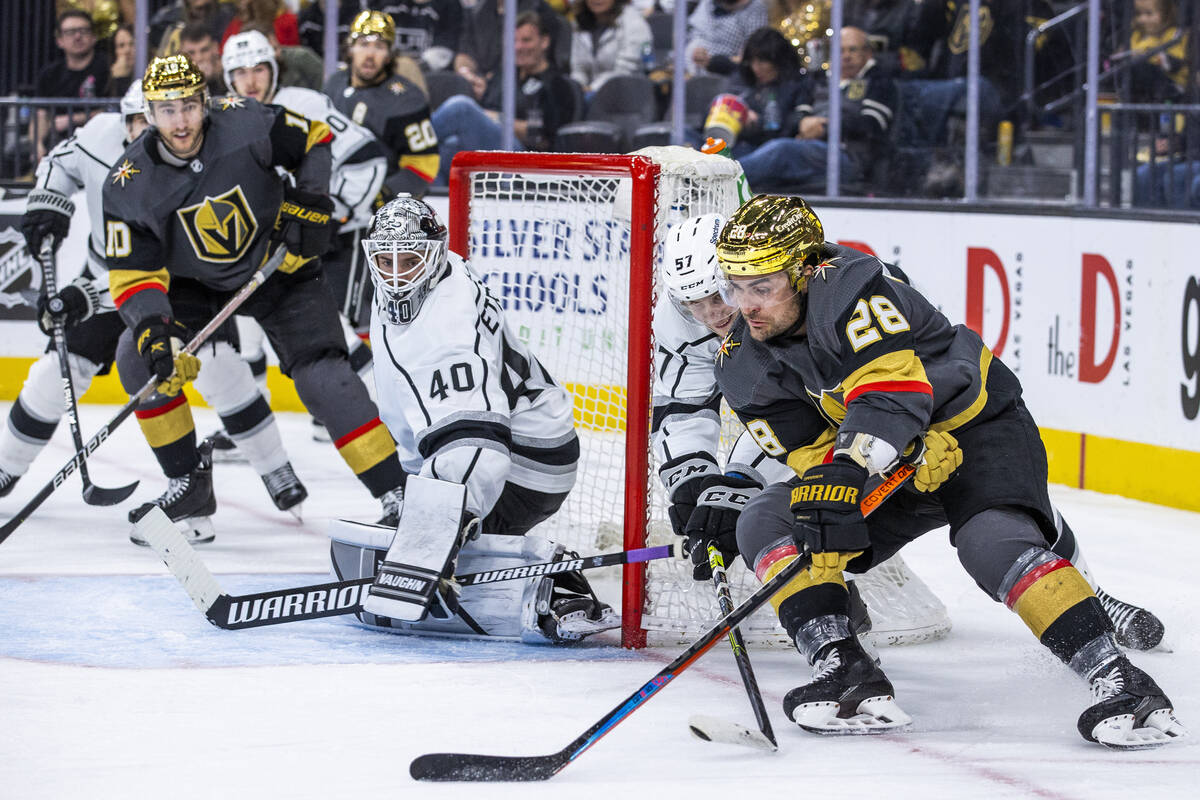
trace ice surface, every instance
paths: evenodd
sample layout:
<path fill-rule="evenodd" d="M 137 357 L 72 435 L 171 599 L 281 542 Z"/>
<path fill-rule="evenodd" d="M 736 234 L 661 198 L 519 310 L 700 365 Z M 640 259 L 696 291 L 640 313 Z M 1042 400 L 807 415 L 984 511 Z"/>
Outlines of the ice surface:
<path fill-rule="evenodd" d="M 907 560 L 949 607 L 955 630 L 942 642 L 881 652 L 899 701 L 915 720 L 911 733 L 867 738 L 818 738 L 791 727 L 781 712 L 781 697 L 809 674 L 794 652 L 755 651 L 753 659 L 781 745 L 776 755 L 700 742 L 687 733 L 687 717 L 697 712 L 754 724 L 728 648 L 716 648 L 547 785 L 421 785 L 407 778 L 407 763 L 420 753 L 446 750 L 502 754 L 544 754 L 562 748 L 676 655 L 674 648 L 632 653 L 602 643 L 572 650 L 501 643 L 421 639 L 374 633 L 333 618 L 237 632 L 212 628 L 151 552 L 128 543 L 125 511 L 164 488 L 132 420 L 90 462 L 94 479 L 110 487 L 141 478 L 135 498 L 116 509 L 85 506 L 74 477 L 0 548 L 0 798 L 331 798 L 371 791 L 406 798 L 632 798 L 825 797 L 1020 798 L 1189 797 L 1200 779 L 1200 751 L 1186 744 L 1137 753 L 1113 753 L 1081 740 L 1074 721 L 1089 699 L 1085 687 L 1039 647 L 1016 617 L 984 596 L 961 570 L 942 533 L 931 533 L 904 551 Z M 1102 586 L 1119 598 L 1148 606 L 1164 620 L 1173 651 L 1134 656 L 1169 692 L 1183 721 L 1200 735 L 1200 644 L 1194 624 L 1200 516 L 1094 493 L 1054 489 Z M 228 592 L 238 593 L 323 580 L 329 565 L 323 525 L 333 516 L 375 520 L 379 506 L 349 474 L 330 445 L 311 442 L 306 416 L 279 416 L 296 471 L 310 488 L 303 525 L 274 509 L 248 466 L 217 464 L 217 540 L 200 551 Z M 65 424 L 33 469 L 0 504 L 0 516 L 13 514 L 71 455 Z M 86 436 L 116 411 L 89 405 L 81 410 Z M 216 427 L 211 412 L 198 411 L 201 435 Z M 602 590 L 616 593 L 615 571 Z"/>

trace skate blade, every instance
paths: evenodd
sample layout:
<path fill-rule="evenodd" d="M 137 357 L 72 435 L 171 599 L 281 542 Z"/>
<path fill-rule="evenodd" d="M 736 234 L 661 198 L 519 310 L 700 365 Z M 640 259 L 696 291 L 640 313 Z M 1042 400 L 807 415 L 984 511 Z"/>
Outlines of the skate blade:
<path fill-rule="evenodd" d="M 215 538 L 215 530 L 212 524 L 211 517 L 195 517 L 173 523 L 188 542 L 193 545 L 211 543 Z M 149 542 L 143 539 L 136 526 L 129 536 L 131 542 L 140 546 L 149 546 Z"/>
<path fill-rule="evenodd" d="M 604 631 L 621 627 L 621 618 L 611 609 L 605 609 L 600 619 L 590 619 L 583 610 L 564 615 L 557 622 L 557 629 L 559 634 L 565 638 L 578 639 Z"/>
<path fill-rule="evenodd" d="M 249 459 L 238 450 L 213 450 L 212 457 L 213 463 L 220 464 L 249 464 Z"/>
<path fill-rule="evenodd" d="M 794 722 L 805 731 L 822 735 L 871 735 L 904 729 L 912 723 L 911 717 L 900 708 L 891 696 L 878 696 L 861 701 L 854 716 L 846 718 L 838 717 L 839 703 L 831 701 L 802 704 L 793 711 Z"/>
<path fill-rule="evenodd" d="M 693 715 L 689 720 L 688 725 L 692 734 L 703 741 L 743 746 L 770 752 L 777 752 L 778 746 L 760 731 L 751 729 L 731 721 L 705 715 Z"/>
<path fill-rule="evenodd" d="M 303 522 L 303 518 L 302 513 L 303 503 L 299 503 L 287 509 L 286 510 L 299 522 Z"/>
<path fill-rule="evenodd" d="M 1173 709 L 1157 709 L 1148 715 L 1143 727 L 1134 727 L 1134 717 L 1128 714 L 1110 717 L 1097 724 L 1092 733 L 1098 743 L 1111 749 L 1122 750 L 1140 750 L 1157 748 L 1188 735 L 1186 728 L 1173 716 Z"/>

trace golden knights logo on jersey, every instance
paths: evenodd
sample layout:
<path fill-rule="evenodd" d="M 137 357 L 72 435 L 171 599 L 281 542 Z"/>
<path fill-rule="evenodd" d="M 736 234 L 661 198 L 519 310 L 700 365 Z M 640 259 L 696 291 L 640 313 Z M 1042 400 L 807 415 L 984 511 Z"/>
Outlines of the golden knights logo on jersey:
<path fill-rule="evenodd" d="M 216 197 L 206 196 L 202 202 L 182 208 L 176 212 L 198 258 L 205 261 L 222 263 L 235 262 L 243 256 L 252 242 L 258 229 L 257 221 L 239 185 Z"/>
<path fill-rule="evenodd" d="M 831 390 L 824 389 L 818 394 L 806 389 L 809 396 L 824 418 L 835 427 L 839 427 L 846 415 L 846 405 L 842 386 L 840 384 Z"/>

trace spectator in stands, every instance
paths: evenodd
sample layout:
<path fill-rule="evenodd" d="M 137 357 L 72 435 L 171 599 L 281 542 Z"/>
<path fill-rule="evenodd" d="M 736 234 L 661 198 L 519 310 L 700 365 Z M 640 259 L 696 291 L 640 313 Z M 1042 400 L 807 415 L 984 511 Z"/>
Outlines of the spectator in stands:
<path fill-rule="evenodd" d="M 514 127 L 516 150 L 550 150 L 558 127 L 574 119 L 575 95 L 568 78 L 562 75 L 550 59 L 551 36 L 538 12 L 529 11 L 519 14 L 516 21 L 515 56 L 517 75 L 517 91 Z M 498 75 L 485 85 L 475 85 L 475 97 L 460 95 L 452 96 L 433 113 L 432 120 L 438 138 L 441 163 L 438 179 L 440 185 L 446 185 L 452 157 L 461 150 L 497 150 L 502 144 L 502 131 L 500 123 L 501 79 Z"/>
<path fill-rule="evenodd" d="M 748 38 L 755 31 L 768 25 L 766 6 L 762 0 L 700 0 L 688 20 L 688 41 L 686 47 L 686 61 L 692 71 L 698 73 L 706 72 L 724 75 L 733 73 Z"/>
<path fill-rule="evenodd" d="M 847 182 L 860 181 L 866 177 L 870 166 L 885 155 L 897 92 L 894 79 L 876 68 L 871 44 L 864 31 L 850 26 L 841 29 L 841 67 L 843 78 L 840 89 L 841 117 L 840 179 Z M 828 149 L 826 109 L 802 104 L 797 109 L 795 135 L 772 139 L 739 160 L 749 184 L 755 192 L 777 191 L 806 193 L 824 191 Z"/>
<path fill-rule="evenodd" d="M 225 95 L 227 91 L 224 81 L 218 42 L 207 26 L 200 24 L 189 24 L 180 31 L 179 40 L 180 52 L 188 56 L 204 74 L 206 78 L 210 96 Z"/>
<path fill-rule="evenodd" d="M 74 0 L 56 0 L 56 15 L 71 8 L 87 12 L 93 21 L 93 30 L 99 43 L 103 43 L 111 40 L 123 20 L 131 22 L 136 8 L 134 0 Z"/>
<path fill-rule="evenodd" d="M 474 84 L 486 85 L 499 70 L 501 59 L 501 52 L 499 32 L 503 27 L 502 3 L 506 0 L 478 0 L 473 7 L 464 6 L 462 33 L 454 60 L 454 68 Z M 569 23 L 542 0 L 517 0 L 517 13 L 533 11 L 540 17 L 543 29 L 550 32 L 551 43 L 548 56 L 551 64 L 560 70 L 568 71 L 571 46 L 571 31 Z"/>
<path fill-rule="evenodd" d="M 153 17 L 150 24 L 150 45 L 162 55 L 174 54 L 180 52 L 178 37 L 183 28 L 189 24 L 199 24 L 205 26 L 215 39 L 219 40 L 236 11 L 232 5 L 213 0 L 177 0 L 172 4 L 161 8 Z"/>
<path fill-rule="evenodd" d="M 322 91 L 324 83 L 324 66 L 322 60 L 306 46 L 280 46 L 275 36 L 273 27 L 268 28 L 258 22 L 244 27 L 241 32 L 255 31 L 261 33 L 273 47 L 278 68 L 277 84 L 281 87 L 292 86 Z"/>
<path fill-rule="evenodd" d="M 40 97 L 65 98 L 93 98 L 102 96 L 109 79 L 109 63 L 106 57 L 98 51 L 91 17 L 83 10 L 69 9 L 58 16 L 55 29 L 55 43 L 64 56 L 48 64 L 38 75 L 34 93 Z M 86 121 L 88 112 L 77 110 L 73 113 L 66 109 L 52 115 L 47 109 L 39 109 L 31 121 L 30 137 L 34 145 L 36 160 L 40 160 L 53 145 L 69 135 L 70 130 Z"/>
<path fill-rule="evenodd" d="M 652 54 L 652 33 L 643 15 L 626 0 L 576 0 L 575 6 L 571 61 L 571 77 L 588 92 L 593 92 L 614 75 L 641 75 L 644 71 L 643 57 L 648 48 Z"/>
<path fill-rule="evenodd" d="M 241 31 L 243 27 L 252 24 L 271 27 L 274 31 L 276 40 L 283 46 L 300 46 L 297 16 L 284 6 L 282 0 L 237 0 L 237 12 L 225 29 L 220 40 L 221 48 L 229 37 Z"/>
<path fill-rule="evenodd" d="M 135 62 L 135 47 L 133 26 L 127 23 L 119 25 L 113 37 L 113 57 L 109 77 L 104 94 L 108 96 L 119 97 L 124 95 L 132 81 Z"/>
<path fill-rule="evenodd" d="M 396 25 L 397 50 L 401 55 L 420 61 L 429 70 L 451 69 L 463 30 L 463 7 L 460 0 L 375 0 L 376 7 L 392 15 Z"/>
<path fill-rule="evenodd" d="M 865 30 L 872 43 L 875 58 L 878 68 L 899 78 L 926 77 L 927 59 L 917 48 L 920 43 L 910 41 L 910 21 L 916 12 L 917 0 L 847 0 L 844 10 L 844 24 Z"/>
<path fill-rule="evenodd" d="M 1133 59 L 1130 69 L 1130 97 L 1136 102 L 1150 103 L 1159 102 L 1176 102 L 1182 99 L 1188 83 L 1188 34 L 1178 25 L 1177 10 L 1173 0 L 1133 0 L 1134 11 L 1128 52 L 1114 54 L 1112 60 Z"/>
<path fill-rule="evenodd" d="M 812 109 L 813 99 L 812 79 L 802 71 L 799 53 L 782 34 L 771 28 L 761 28 L 750 36 L 742 53 L 738 71 L 738 84 L 731 93 L 746 110 L 744 122 L 735 120 L 729 110 L 728 94 L 715 99 L 707 119 L 714 124 L 703 132 L 707 136 L 723 139 L 730 145 L 733 157 L 740 159 L 771 139 L 794 136 L 798 132 L 801 116 Z"/>
<path fill-rule="evenodd" d="M 315 0 L 302 8 L 298 16 L 298 25 L 301 44 L 309 48 L 316 53 L 323 56 L 324 52 L 325 0 Z M 360 0 L 338 0 L 337 42 L 343 42 L 348 37 L 352 20 L 360 11 L 365 9 L 366 5 L 360 6 Z"/>

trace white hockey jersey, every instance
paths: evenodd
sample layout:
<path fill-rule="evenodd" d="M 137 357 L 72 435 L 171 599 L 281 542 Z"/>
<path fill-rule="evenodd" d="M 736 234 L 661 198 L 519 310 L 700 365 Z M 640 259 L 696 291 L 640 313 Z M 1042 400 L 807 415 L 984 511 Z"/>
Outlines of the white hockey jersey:
<path fill-rule="evenodd" d="M 653 387 L 652 447 L 660 464 L 687 454 L 705 453 L 717 461 L 721 424 L 720 408 L 721 398 L 713 371 L 720 338 L 706 327 L 680 312 L 663 292 L 655 306 L 652 325 L 655 342 L 655 371 Z M 749 434 L 743 431 L 734 445 L 724 466 L 724 472 L 739 472 L 766 484 L 791 479 L 796 474 L 786 465 L 766 455 Z"/>
<path fill-rule="evenodd" d="M 449 253 L 449 273 L 431 290 L 415 320 L 404 327 L 387 323 L 376 307 L 372 315 L 371 330 L 375 382 L 381 417 L 394 437 L 405 472 L 467 484 L 467 509 L 483 518 L 492 509 L 507 482 L 549 494 L 566 493 L 574 484 L 578 449 L 571 396 L 551 377 L 528 347 L 511 333 L 499 303 L 458 255 Z"/>
<path fill-rule="evenodd" d="M 369 130 L 351 120 L 335 108 L 327 96 L 314 90 L 298 87 L 280 87 L 270 102 L 284 107 L 304 117 L 325 122 L 334 134 L 331 150 L 332 164 L 330 191 L 335 216 L 343 221 L 339 231 L 362 229 L 369 224 L 373 211 L 373 205 L 387 173 L 386 152 Z"/>
<path fill-rule="evenodd" d="M 105 237 L 102 192 L 106 178 L 113 172 L 126 148 L 126 131 L 121 113 L 107 112 L 97 115 L 75 131 L 74 135 L 55 146 L 39 163 L 36 172 L 36 186 L 69 197 L 82 189 L 85 193 L 89 217 L 88 260 L 92 277 L 103 279 L 96 282 L 97 289 L 103 289 L 107 298 L 107 268 L 104 259 Z"/>

